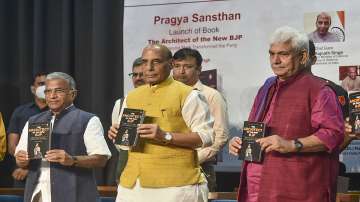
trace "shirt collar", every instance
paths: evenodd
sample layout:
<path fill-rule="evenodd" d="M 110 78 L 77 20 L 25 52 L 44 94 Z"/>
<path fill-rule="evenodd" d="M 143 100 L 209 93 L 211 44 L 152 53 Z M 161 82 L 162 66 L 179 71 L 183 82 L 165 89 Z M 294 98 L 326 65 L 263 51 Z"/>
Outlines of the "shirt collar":
<path fill-rule="evenodd" d="M 194 89 L 198 89 L 198 90 L 202 91 L 204 87 L 203 86 L 203 85 L 199 79 L 193 86 Z"/>

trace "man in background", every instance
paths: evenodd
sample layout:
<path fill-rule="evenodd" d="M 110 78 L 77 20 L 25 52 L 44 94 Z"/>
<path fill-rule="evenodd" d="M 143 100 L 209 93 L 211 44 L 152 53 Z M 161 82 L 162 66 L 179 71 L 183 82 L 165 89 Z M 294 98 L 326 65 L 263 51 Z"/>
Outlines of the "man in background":
<path fill-rule="evenodd" d="M 360 91 L 360 79 L 357 74 L 357 67 L 349 67 L 347 73 L 347 77 L 342 81 L 341 85 L 345 90 L 349 92 L 350 91 Z"/>
<path fill-rule="evenodd" d="M 33 77 L 33 81 L 30 87 L 31 93 L 33 94 L 34 100 L 31 102 L 17 107 L 12 114 L 7 131 L 8 137 L 8 153 L 13 156 L 14 156 L 15 149 L 19 141 L 21 134 L 23 128 L 24 128 L 25 124 L 31 116 L 35 115 L 47 110 L 47 105 L 45 101 L 45 94 L 44 96 L 46 73 L 44 72 L 39 72 Z M 20 168 L 15 165 L 15 169 L 11 172 L 14 179 L 14 187 L 25 187 L 25 179 L 27 175 L 28 171 L 26 168 Z"/>
<path fill-rule="evenodd" d="M 139 58 L 135 59 L 133 63 L 132 69 L 132 73 L 129 73 L 129 75 L 132 79 L 132 83 L 134 88 L 136 88 L 144 84 L 145 84 L 145 82 L 143 77 L 142 64 L 142 60 L 140 56 Z M 116 100 L 112 113 L 112 124 L 118 124 L 119 113 L 120 113 L 122 99 L 117 99 L 119 100 Z"/>
<path fill-rule="evenodd" d="M 309 39 L 311 39 L 314 43 L 331 42 L 338 42 L 340 41 L 336 34 L 329 32 L 329 29 L 331 25 L 331 17 L 328 13 L 324 12 L 323 12 L 318 15 L 317 16 L 315 26 L 316 24 L 316 30 L 308 34 Z"/>
<path fill-rule="evenodd" d="M 196 49 L 184 48 L 176 52 L 173 57 L 173 67 L 172 71 L 174 79 L 194 88 L 200 91 L 205 97 L 209 105 L 210 112 L 214 119 L 214 124 L 213 128 L 215 133 L 214 144 L 211 146 L 198 150 L 198 154 L 199 162 L 207 178 L 209 191 L 214 193 L 216 190 L 216 174 L 213 166 L 216 164 L 216 156 L 226 143 L 229 135 L 228 126 L 228 116 L 226 102 L 223 96 L 216 90 L 201 83 L 199 77 L 202 67 L 202 56 Z"/>
<path fill-rule="evenodd" d="M 109 166 L 107 169 L 111 184 L 116 184 L 113 182 L 119 182 L 119 179 L 128 159 L 128 151 L 121 148 L 117 147 L 118 153 L 119 151 L 118 155 L 119 156 L 115 155 L 108 161 Z M 128 75 L 132 78 L 132 83 L 134 88 L 136 88 L 144 84 L 145 82 L 143 76 L 142 65 L 142 61 L 141 57 L 139 57 L 133 62 L 132 71 L 133 72 Z M 119 125 L 119 120 L 120 110 L 122 106 L 124 100 L 125 99 L 121 98 L 117 100 L 116 101 L 114 105 L 111 118 L 112 124 L 113 125 L 109 128 L 117 129 L 118 129 Z M 110 134 L 108 134 L 109 138 L 111 138 Z"/>

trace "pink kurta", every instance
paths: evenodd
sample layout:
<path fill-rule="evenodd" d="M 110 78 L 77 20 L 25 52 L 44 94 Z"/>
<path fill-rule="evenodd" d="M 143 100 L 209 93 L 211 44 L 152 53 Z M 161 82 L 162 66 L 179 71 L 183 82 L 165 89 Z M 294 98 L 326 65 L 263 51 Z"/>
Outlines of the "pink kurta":
<path fill-rule="evenodd" d="M 311 127 L 316 129 L 315 135 L 325 144 L 328 149 L 329 154 L 330 153 L 337 149 L 338 145 L 342 143 L 343 135 L 342 136 L 343 126 L 343 120 L 341 111 L 335 93 L 329 87 L 325 86 L 320 89 L 318 94 L 315 96 L 315 100 L 311 110 Z M 260 189 L 262 168 L 262 164 L 245 162 L 244 164 L 239 192 L 238 200 L 242 202 L 257 202 Z M 255 120 L 257 109 L 256 109 L 264 95 L 260 90 L 256 98 L 248 120 L 257 121 L 262 121 L 268 124 L 272 119 L 275 103 L 278 102 L 278 93 L 282 82 L 277 81 L 272 88 L 270 88 L 267 102 L 271 102 L 264 109 L 263 116 L 257 118 L 260 120 Z"/>

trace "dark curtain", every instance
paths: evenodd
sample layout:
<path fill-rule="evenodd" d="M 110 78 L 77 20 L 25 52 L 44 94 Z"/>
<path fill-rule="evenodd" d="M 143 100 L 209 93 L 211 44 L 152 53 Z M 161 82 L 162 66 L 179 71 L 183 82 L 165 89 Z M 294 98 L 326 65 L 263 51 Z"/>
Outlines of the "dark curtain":
<path fill-rule="evenodd" d="M 105 134 L 110 124 L 111 111 L 115 100 L 123 95 L 123 66 L 122 51 L 123 11 L 124 5 L 123 0 L 0 0 L 0 88 L 1 92 L 0 109 L 4 116 L 6 126 L 11 114 L 16 106 L 31 101 L 30 85 L 34 74 L 40 71 L 52 72 L 59 71 L 68 73 L 75 78 L 79 92 L 75 104 L 78 108 L 94 113 L 100 117 L 104 126 Z"/>

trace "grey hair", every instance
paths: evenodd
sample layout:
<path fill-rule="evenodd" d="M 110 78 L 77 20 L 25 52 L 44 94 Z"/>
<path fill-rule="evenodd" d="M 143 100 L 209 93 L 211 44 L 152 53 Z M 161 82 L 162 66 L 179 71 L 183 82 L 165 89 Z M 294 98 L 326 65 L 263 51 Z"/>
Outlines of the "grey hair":
<path fill-rule="evenodd" d="M 46 80 L 61 79 L 66 81 L 69 85 L 71 90 L 76 90 L 76 84 L 74 78 L 69 75 L 65 73 L 61 72 L 55 72 L 51 73 L 46 76 Z"/>
<path fill-rule="evenodd" d="M 295 52 L 300 52 L 300 51 L 305 49 L 308 54 L 309 52 L 309 40 L 306 34 L 299 31 L 291 27 L 287 26 L 282 26 L 284 27 L 277 28 L 274 32 L 270 38 L 270 43 L 271 45 L 275 43 L 290 43 L 292 48 Z"/>
<path fill-rule="evenodd" d="M 134 60 L 132 68 L 134 69 L 134 68 L 143 64 L 142 58 L 140 57 L 138 58 L 137 58 Z"/>

